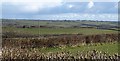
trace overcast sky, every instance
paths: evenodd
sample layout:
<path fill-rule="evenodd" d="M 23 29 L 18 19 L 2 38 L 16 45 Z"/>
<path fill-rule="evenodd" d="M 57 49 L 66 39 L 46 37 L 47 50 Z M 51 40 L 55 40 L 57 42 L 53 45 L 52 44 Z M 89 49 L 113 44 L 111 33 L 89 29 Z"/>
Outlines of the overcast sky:
<path fill-rule="evenodd" d="M 117 20 L 118 16 L 117 17 L 118 7 L 118 3 L 117 1 L 119 0 L 114 0 L 114 2 L 110 0 L 106 0 L 102 2 L 100 2 L 97 0 L 91 1 L 93 0 L 84 0 L 84 2 L 80 1 L 76 1 L 54 0 L 43 0 L 45 1 L 41 0 L 4 0 L 2 3 L 2 18 L 11 18 L 20 19 L 18 18 L 27 19 L 47 19 L 47 20 L 51 19 L 55 20 L 53 19 L 63 20 L 61 19 L 66 20 L 64 19 L 69 20 Z"/>

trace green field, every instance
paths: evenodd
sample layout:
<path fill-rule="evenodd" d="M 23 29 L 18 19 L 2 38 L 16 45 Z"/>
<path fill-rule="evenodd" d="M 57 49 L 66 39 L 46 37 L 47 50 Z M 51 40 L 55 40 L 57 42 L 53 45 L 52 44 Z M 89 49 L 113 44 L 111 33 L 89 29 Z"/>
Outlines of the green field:
<path fill-rule="evenodd" d="M 3 23 L 3 25 L 10 24 L 24 25 L 31 25 L 40 26 L 38 25 L 47 26 L 51 26 L 64 27 L 78 26 L 80 26 L 82 24 L 86 24 L 99 25 L 104 25 L 113 26 L 117 26 L 118 24 L 118 22 L 114 22 L 110 21 L 112 22 L 108 21 L 95 21 L 83 20 L 77 21 L 73 20 L 63 21 L 65 20 L 58 21 L 60 20 L 48 20 L 50 21 L 46 20 L 12 20 L 14 19 L 10 20 L 5 20 L 4 18 Z"/>
<path fill-rule="evenodd" d="M 100 22 L 94 21 L 67 21 L 69 22 L 65 21 L 66 22 L 62 21 L 30 21 L 32 20 L 27 21 L 27 20 L 14 21 L 10 20 L 12 21 L 3 21 L 4 23 L 2 30 L 4 32 L 14 32 L 14 33 L 19 35 L 20 34 L 25 35 L 23 34 L 33 35 L 37 35 L 52 34 L 78 34 L 89 35 L 104 34 L 111 34 L 118 33 L 118 31 L 114 30 L 107 30 L 107 26 L 117 26 L 118 23 L 116 22 L 104 22 L 100 21 L 102 22 L 98 21 Z M 73 54 L 75 54 L 79 51 L 80 52 L 85 52 L 90 51 L 95 49 L 99 51 L 106 52 L 110 54 L 118 53 L 118 46 L 120 46 L 120 43 L 119 45 L 116 41 L 115 43 L 111 44 L 113 43 L 103 43 L 103 45 L 99 45 L 99 44 L 98 42 L 97 46 L 93 45 L 84 45 L 84 46 L 80 44 L 79 46 L 74 46 L 76 47 L 70 46 L 64 46 L 60 48 L 61 47 L 54 47 L 38 48 L 34 48 L 37 50 L 38 50 L 43 53 L 54 52 L 52 53 L 58 52 L 62 52 L 69 51 Z M 105 24 L 106 25 L 106 29 L 96 29 L 98 28 L 93 26 L 93 28 L 85 27 L 87 28 L 82 28 L 81 24 L 86 24 L 91 25 L 91 24 L 96 26 L 97 25 L 102 25 L 103 28 Z M 22 26 L 20 25 L 24 26 L 22 25 L 31 26 L 48 26 L 47 28 L 43 27 L 45 28 L 18 28 L 15 26 Z M 49 28 L 50 25 L 53 28 Z M 78 26 L 77 28 L 73 26 Z M 30 49 L 31 51 L 34 49 Z M 117 29 L 116 27 L 115 29 Z"/>
<path fill-rule="evenodd" d="M 110 54 L 118 53 L 119 52 L 118 47 L 119 46 L 120 46 L 120 44 L 119 44 L 116 42 L 112 43 L 114 44 L 110 43 L 105 43 L 102 45 L 97 44 L 97 46 L 91 45 L 93 46 L 87 45 L 83 46 L 83 45 L 76 46 L 74 47 L 68 46 L 64 46 L 60 48 L 58 47 L 44 48 L 35 48 L 38 50 L 43 53 L 54 52 L 54 53 L 57 52 L 65 52 L 69 51 L 73 54 L 77 54 L 75 53 L 80 52 L 86 53 L 84 52 L 95 50 L 96 49 L 98 51 L 106 52 Z"/>
<path fill-rule="evenodd" d="M 106 21 L 98 21 L 82 20 L 77 21 L 71 20 L 65 20 L 67 21 L 63 20 L 59 21 L 61 20 L 16 20 L 10 19 L 12 20 L 3 19 L 3 31 L 9 31 L 13 32 L 13 31 L 19 34 L 41 34 L 39 35 L 48 34 L 82 34 L 86 35 L 99 34 L 103 34 L 114 33 L 118 33 L 118 31 L 115 31 L 119 29 L 115 28 L 115 30 L 108 30 L 107 31 L 107 26 L 116 26 L 118 25 L 118 22 Z M 24 26 L 22 25 L 29 26 L 39 26 L 37 27 L 41 26 L 45 26 L 48 28 L 17 28 L 17 26 Z M 97 29 L 97 27 L 98 25 L 102 27 L 105 27 L 106 29 L 106 30 L 104 29 Z M 92 26 L 93 28 L 86 28 L 88 27 L 90 26 L 91 27 L 90 25 L 94 25 Z M 87 27 L 85 28 L 81 28 L 83 27 Z M 110 28 L 108 27 L 109 29 L 113 29 L 111 28 Z M 88 24 L 86 25 L 83 24 Z M 50 27 L 52 28 L 49 28 Z"/>
<path fill-rule="evenodd" d="M 14 32 L 12 31 L 19 33 L 32 34 L 41 34 L 39 35 L 46 34 L 82 34 L 87 35 L 100 34 L 107 34 L 114 33 L 118 33 L 118 31 L 110 30 L 94 29 L 95 28 L 20 28 L 8 27 L 10 28 L 6 27 L 8 28 L 3 28 L 3 31 L 10 31 Z"/>

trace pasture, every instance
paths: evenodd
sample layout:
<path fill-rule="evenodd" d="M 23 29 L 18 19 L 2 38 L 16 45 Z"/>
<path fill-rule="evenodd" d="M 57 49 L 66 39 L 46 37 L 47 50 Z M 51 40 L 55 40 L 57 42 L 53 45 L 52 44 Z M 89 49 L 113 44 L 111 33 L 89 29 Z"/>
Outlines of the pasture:
<path fill-rule="evenodd" d="M 77 46 L 67 46 L 57 47 L 43 48 L 35 48 L 38 50 L 43 53 L 47 53 L 52 52 L 52 53 L 59 52 L 67 52 L 68 51 L 72 53 L 73 55 L 77 53 L 78 52 L 86 53 L 88 51 L 96 50 L 104 52 L 108 52 L 107 53 L 112 55 L 119 52 L 118 47 L 120 44 L 116 43 L 118 42 L 115 42 L 111 43 L 104 43 L 101 45 L 98 43 L 95 44 L 95 43 L 92 45 L 81 45 L 81 44 Z M 32 50 L 32 49 L 31 48 L 31 50 Z"/>
<path fill-rule="evenodd" d="M 119 48 L 120 44 L 116 41 L 119 41 L 119 27 L 117 23 L 118 22 L 110 21 L 94 21 L 88 20 L 90 21 L 82 20 L 84 21 L 75 20 L 77 21 L 69 20 L 71 21 L 65 20 L 61 21 L 61 20 L 56 21 L 54 20 L 13 20 L 5 19 L 3 20 L 2 33 L 3 38 L 2 40 L 3 54 L 3 58 L 10 59 L 8 58 L 15 59 L 32 58 L 34 59 L 43 57 L 43 59 L 46 59 L 46 57 L 51 59 L 51 57 L 55 58 L 54 55 L 60 55 L 62 51 L 62 54 L 66 54 L 63 56 L 56 56 L 60 58 L 65 57 L 69 57 L 72 55 L 72 59 L 73 57 L 75 58 L 78 54 L 84 54 L 81 56 L 79 55 L 79 57 L 83 57 L 82 59 L 85 59 L 86 57 L 83 55 L 87 55 L 87 58 L 93 57 L 91 58 L 98 59 L 99 56 L 100 57 L 104 57 L 101 59 L 105 59 L 106 57 L 110 60 L 112 56 L 112 59 L 120 57 L 119 55 L 116 55 L 117 54 L 119 53 Z M 52 56 L 46 55 L 50 53 L 54 54 Z M 92 56 L 92 54 L 95 54 L 96 54 L 96 56 Z M 65 52 L 69 52 L 69 54 L 67 53 Z M 12 56 L 10 55 L 8 54 L 12 54 Z M 91 53 L 88 52 L 92 52 L 92 53 L 91 55 Z M 95 57 L 97 57 L 97 58 L 93 58 Z M 89 54 L 90 56 L 88 56 Z M 100 54 L 102 55 L 99 55 Z M 115 58 L 114 56 L 115 55 Z"/>
<path fill-rule="evenodd" d="M 91 28 L 18 28 L 10 27 L 6 27 L 8 28 L 3 28 L 3 32 L 10 32 L 8 31 L 14 32 L 19 34 L 23 33 L 22 34 L 26 33 L 24 34 L 37 34 L 41 35 L 48 34 L 79 34 L 88 35 L 101 34 L 105 34 L 118 33 L 118 31 L 110 30 L 106 30 Z"/>
<path fill-rule="evenodd" d="M 69 28 L 76 26 L 74 27 L 78 27 L 87 26 L 87 27 L 92 25 L 93 27 L 100 26 L 105 26 L 103 27 L 110 26 L 118 26 L 118 22 L 116 21 L 100 21 L 86 20 L 28 20 L 20 19 L 22 20 L 18 19 L 20 20 L 10 19 L 2 19 L 3 26 L 20 26 L 24 25 L 29 26 L 33 25 L 34 26 L 43 26 L 56 27 L 66 27 L 64 28 L 68 27 L 66 28 L 71 27 Z"/>

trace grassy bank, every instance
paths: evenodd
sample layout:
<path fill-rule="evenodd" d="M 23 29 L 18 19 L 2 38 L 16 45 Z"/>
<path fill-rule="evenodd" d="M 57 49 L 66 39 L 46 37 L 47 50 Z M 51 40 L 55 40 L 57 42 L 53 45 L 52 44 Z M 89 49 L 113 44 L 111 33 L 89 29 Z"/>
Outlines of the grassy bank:
<path fill-rule="evenodd" d="M 35 48 L 38 50 L 43 53 L 54 52 L 65 52 L 66 51 L 67 52 L 68 51 L 72 53 L 73 54 L 77 54 L 75 53 L 81 52 L 86 53 L 84 52 L 95 50 L 96 49 L 98 51 L 106 52 L 110 54 L 118 53 L 119 52 L 118 48 L 118 44 L 119 46 L 120 44 L 119 44 L 116 42 L 112 43 L 103 43 L 102 45 L 98 44 L 96 46 L 94 45 L 90 45 L 92 46 L 88 45 L 83 46 L 83 45 L 73 47 L 71 46 L 64 46 L 60 48 L 60 47 L 44 48 Z"/>

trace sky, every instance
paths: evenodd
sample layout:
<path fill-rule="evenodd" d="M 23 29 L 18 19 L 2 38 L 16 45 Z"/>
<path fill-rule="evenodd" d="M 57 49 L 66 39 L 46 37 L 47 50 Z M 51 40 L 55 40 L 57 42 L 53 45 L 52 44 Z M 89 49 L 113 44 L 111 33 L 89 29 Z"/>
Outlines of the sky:
<path fill-rule="evenodd" d="M 1 18 L 5 18 L 20 19 L 32 19 L 49 20 L 108 20 L 112 21 L 114 20 L 118 20 L 118 0 L 104 0 L 106 1 L 102 0 L 101 1 L 99 0 L 74 0 L 76 1 L 71 0 L 67 1 L 69 0 L 2 0 L 2 3 L 0 3 L 1 4 L 0 8 L 3 8 L 1 9 L 0 10 L 2 14 L 3 15 L 0 15 Z"/>

